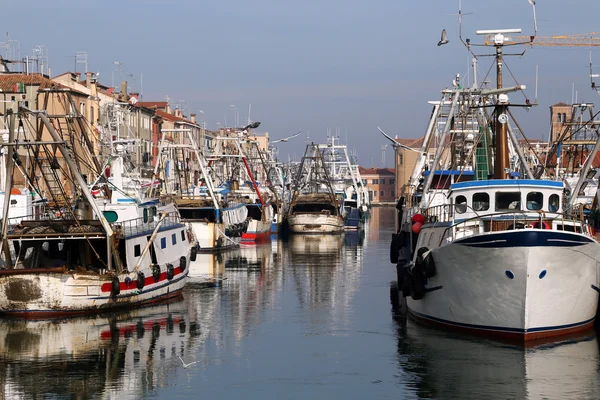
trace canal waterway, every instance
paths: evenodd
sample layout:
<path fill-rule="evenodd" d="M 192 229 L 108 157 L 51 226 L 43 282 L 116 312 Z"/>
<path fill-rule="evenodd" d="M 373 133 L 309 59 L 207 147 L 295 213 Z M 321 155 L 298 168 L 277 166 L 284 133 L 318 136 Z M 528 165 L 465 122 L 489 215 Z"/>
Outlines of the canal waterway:
<path fill-rule="evenodd" d="M 194 399 L 206 397 L 213 399 L 443 399 L 598 399 L 600 391 L 600 356 L 596 332 L 526 349 L 508 344 L 425 328 L 406 319 L 402 306 L 394 301 L 395 268 L 389 263 L 389 240 L 394 227 L 395 209 L 375 208 L 363 233 L 340 236 L 294 236 L 286 241 L 273 239 L 272 243 L 207 257 L 219 279 L 217 287 L 205 287 L 200 277 L 190 277 L 182 300 L 121 314 L 55 321 L 26 321 L 0 320 L 0 399 L 71 399 Z"/>

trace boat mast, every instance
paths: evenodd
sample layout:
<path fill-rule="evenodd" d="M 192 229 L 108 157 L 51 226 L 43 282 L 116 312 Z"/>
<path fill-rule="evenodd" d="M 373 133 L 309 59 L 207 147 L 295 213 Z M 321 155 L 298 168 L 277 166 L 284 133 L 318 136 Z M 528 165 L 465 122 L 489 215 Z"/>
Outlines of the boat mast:
<path fill-rule="evenodd" d="M 508 139 L 508 125 L 507 110 L 508 96 L 499 93 L 496 103 L 495 114 L 495 151 L 494 174 L 494 179 L 505 179 L 510 166 L 509 160 Z M 504 37 L 501 31 L 496 33 L 495 38 L 496 60 L 497 85 L 497 89 L 502 89 L 503 85 L 502 77 L 503 61 L 503 53 Z"/>

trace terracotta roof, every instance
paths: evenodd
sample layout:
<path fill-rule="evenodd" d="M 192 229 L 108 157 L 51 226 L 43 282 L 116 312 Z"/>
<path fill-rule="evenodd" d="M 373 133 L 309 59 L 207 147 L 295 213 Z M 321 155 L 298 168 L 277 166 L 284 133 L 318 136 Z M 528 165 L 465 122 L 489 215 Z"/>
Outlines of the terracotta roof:
<path fill-rule="evenodd" d="M 416 139 L 412 138 L 395 138 L 395 141 L 406 146 L 416 149 L 420 149 L 422 147 L 424 139 L 424 136 Z"/>
<path fill-rule="evenodd" d="M 168 105 L 168 101 L 138 101 L 135 105 L 152 109 L 166 109 Z"/>
<path fill-rule="evenodd" d="M 182 123 L 183 122 L 191 124 L 198 125 L 184 118 L 175 116 L 175 115 L 167 113 L 159 109 L 155 110 L 156 115 L 168 121 L 174 122 L 178 122 Z M 137 105 L 141 104 L 139 102 L 135 104 Z"/>
<path fill-rule="evenodd" d="M 35 86 L 39 85 L 40 89 L 59 88 L 63 88 L 68 89 L 68 87 L 55 82 L 39 74 L 0 74 L 0 91 L 11 93 L 15 93 L 15 84 L 23 83 L 27 86 Z"/>
<path fill-rule="evenodd" d="M 359 171 L 361 175 L 395 175 L 395 169 L 393 168 L 376 168 L 378 167 L 370 168 L 365 168 L 361 166 L 359 166 Z"/>
<path fill-rule="evenodd" d="M 552 108 L 553 107 L 569 107 L 569 105 L 563 102 L 559 102 L 559 103 L 554 104 L 550 107 Z"/>

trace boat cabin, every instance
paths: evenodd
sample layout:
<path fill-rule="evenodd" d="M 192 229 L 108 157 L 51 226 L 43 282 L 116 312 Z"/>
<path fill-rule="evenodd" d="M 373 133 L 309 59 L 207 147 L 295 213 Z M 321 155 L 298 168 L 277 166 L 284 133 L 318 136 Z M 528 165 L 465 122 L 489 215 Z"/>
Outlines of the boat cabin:
<path fill-rule="evenodd" d="M 513 179 L 511 180 L 484 180 L 456 183 L 450 186 L 450 197 L 454 212 L 454 219 L 468 219 L 487 215 L 507 213 L 516 213 L 534 216 L 544 213 L 562 213 L 564 184 L 558 181 Z"/>

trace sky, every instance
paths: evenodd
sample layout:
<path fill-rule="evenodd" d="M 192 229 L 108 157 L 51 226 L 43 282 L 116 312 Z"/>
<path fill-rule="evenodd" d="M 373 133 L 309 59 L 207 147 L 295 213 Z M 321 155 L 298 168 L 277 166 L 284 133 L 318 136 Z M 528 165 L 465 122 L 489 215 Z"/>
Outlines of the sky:
<path fill-rule="evenodd" d="M 324 143 L 328 133 L 339 134 L 340 143 L 347 144 L 362 166 L 393 166 L 393 150 L 377 129 L 377 125 L 393 137 L 418 138 L 424 134 L 431 111 L 427 101 L 440 99 L 440 90 L 449 87 L 457 72 L 467 82 L 471 56 L 459 40 L 458 17 L 458 0 L 302 0 L 222 0 L 218 1 L 178 0 L 161 1 L 69 0 L 4 0 L 1 42 L 9 39 L 22 57 L 34 55 L 34 46 L 45 45 L 52 76 L 76 69 L 82 73 L 85 65 L 74 63 L 77 52 L 87 52 L 89 71 L 100 72 L 100 83 L 119 86 L 120 79 L 127 80 L 130 91 L 142 92 L 144 101 L 163 101 L 168 97 L 172 105 L 179 105 L 187 114 L 196 112 L 209 130 L 232 125 L 237 117 L 241 125 L 247 121 L 251 103 L 251 121 L 261 121 L 259 132 L 267 131 L 273 140 L 302 131 L 303 135 L 278 145 L 280 159 L 300 159 L 307 140 Z M 534 47 L 523 55 L 506 58 L 506 64 L 519 83 L 527 86 L 526 95 L 534 102 L 536 65 L 539 71 L 538 108 L 514 111 L 527 138 L 547 139 L 549 130 L 549 106 L 558 102 L 571 103 L 576 92 L 578 102 L 597 102 L 600 111 L 600 97 L 590 86 L 589 72 L 590 52 L 588 48 L 560 47 Z M 528 0 L 462 0 L 463 36 L 476 43 L 482 39 L 474 34 L 479 29 L 522 28 L 524 36 L 533 34 L 533 12 Z M 536 0 L 538 36 L 581 34 L 599 30 L 600 0 Z M 491 57 L 479 57 L 480 81 L 490 67 Z M 442 29 L 447 29 L 448 45 L 437 47 Z M 600 74 L 600 47 L 591 51 Z M 519 93 L 510 95 L 513 102 L 522 104 L 525 98 Z M 510 76 L 505 76 L 505 87 L 516 83 Z M 477 54 L 490 53 L 484 49 Z"/>

